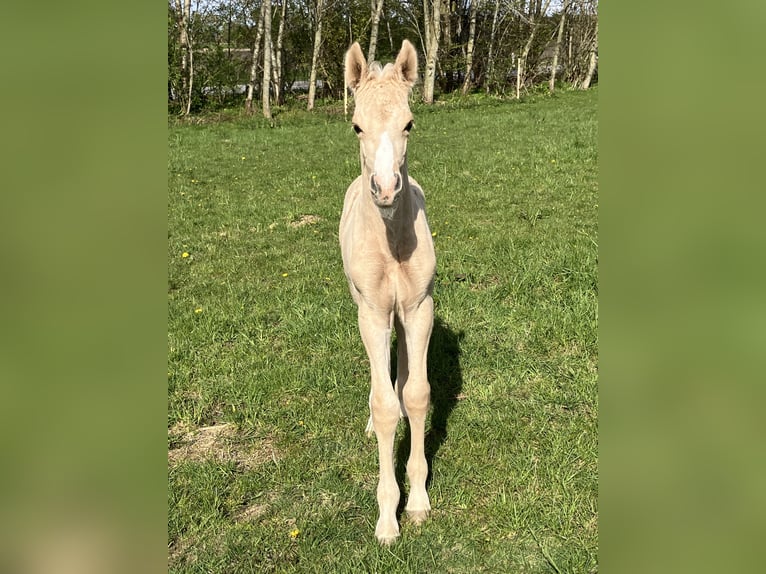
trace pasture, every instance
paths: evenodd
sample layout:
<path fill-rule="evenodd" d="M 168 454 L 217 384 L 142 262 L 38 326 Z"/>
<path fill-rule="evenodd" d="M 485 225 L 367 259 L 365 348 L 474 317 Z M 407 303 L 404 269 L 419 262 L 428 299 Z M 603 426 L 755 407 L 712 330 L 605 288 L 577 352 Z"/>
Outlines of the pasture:
<path fill-rule="evenodd" d="M 360 172 L 358 140 L 337 106 L 309 114 L 283 111 L 271 126 L 262 119 L 225 115 L 214 120 L 168 125 L 168 563 L 170 572 L 320 572 L 324 573 L 397 572 L 596 572 L 598 537 L 597 490 L 597 89 L 510 101 L 477 98 L 428 107 L 414 105 L 415 124 L 408 148 L 409 173 L 423 186 L 436 251 L 435 322 L 428 358 L 433 407 L 426 423 L 426 455 L 431 471 L 427 487 L 433 509 L 429 520 L 417 527 L 402 516 L 401 537 L 391 547 L 381 547 L 374 538 L 378 465 L 376 439 L 367 437 L 369 369 L 341 262 L 338 225 L 345 189 Z M 401 421 L 395 444 L 396 475 L 403 488 L 409 444 L 406 421 Z"/>

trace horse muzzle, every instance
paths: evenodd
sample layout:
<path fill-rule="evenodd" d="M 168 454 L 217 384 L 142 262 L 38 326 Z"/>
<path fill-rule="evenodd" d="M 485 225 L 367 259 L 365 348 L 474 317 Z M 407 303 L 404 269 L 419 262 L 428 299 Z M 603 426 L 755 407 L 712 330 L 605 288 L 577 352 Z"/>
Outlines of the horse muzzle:
<path fill-rule="evenodd" d="M 370 179 L 370 187 L 375 203 L 380 207 L 390 207 L 399 197 L 399 193 L 402 188 L 402 176 L 397 172 L 393 172 L 391 175 L 383 176 L 373 173 Z"/>

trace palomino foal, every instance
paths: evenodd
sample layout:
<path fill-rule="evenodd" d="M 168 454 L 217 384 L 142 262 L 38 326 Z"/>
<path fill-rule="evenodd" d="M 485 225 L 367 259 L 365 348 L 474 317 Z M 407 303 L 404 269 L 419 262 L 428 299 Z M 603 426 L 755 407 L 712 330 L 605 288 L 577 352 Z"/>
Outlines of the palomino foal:
<path fill-rule="evenodd" d="M 400 494 L 395 476 L 393 454 L 395 432 L 400 414 L 409 418 L 412 447 L 406 469 L 411 489 L 405 509 L 415 524 L 425 521 L 431 508 L 425 485 L 428 471 L 424 450 L 425 417 L 429 404 L 430 388 L 427 378 L 426 358 L 433 324 L 432 290 L 436 263 L 432 238 L 426 218 L 424 196 L 419 184 L 407 174 L 406 147 L 413 120 L 408 104 L 409 91 L 417 79 L 417 54 L 412 44 L 405 40 L 394 64 L 368 66 L 358 42 L 352 45 L 345 57 L 345 82 L 354 91 L 355 107 L 352 124 L 359 138 L 362 174 L 347 189 L 339 232 L 344 268 L 352 297 L 357 305 L 359 330 L 370 361 L 371 380 L 369 433 L 374 431 L 378 441 L 380 472 L 377 494 L 379 513 L 375 534 L 380 543 L 389 544 L 400 535 L 396 514 Z M 391 382 L 390 348 L 392 331 L 395 327 L 397 338 L 397 376 L 395 386 Z"/>

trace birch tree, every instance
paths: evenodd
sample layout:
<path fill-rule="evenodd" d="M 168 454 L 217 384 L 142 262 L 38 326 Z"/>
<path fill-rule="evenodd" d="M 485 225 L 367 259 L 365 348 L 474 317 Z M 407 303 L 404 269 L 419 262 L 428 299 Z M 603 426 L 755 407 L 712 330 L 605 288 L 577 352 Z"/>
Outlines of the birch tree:
<path fill-rule="evenodd" d="M 262 105 L 264 117 L 268 119 L 272 118 L 270 106 L 270 92 L 271 66 L 271 0 L 263 0 L 264 11 L 263 15 L 264 21 L 264 57 L 263 70 L 262 93 Z"/>
<path fill-rule="evenodd" d="M 475 37 L 477 14 L 478 0 L 471 0 L 469 16 L 470 21 L 469 26 L 469 34 L 466 55 L 466 65 L 464 82 L 462 88 L 462 94 L 466 95 L 472 83 L 471 77 L 473 64 L 473 59 L 475 43 Z"/>
<path fill-rule="evenodd" d="M 254 89 L 257 75 L 257 71 L 260 55 L 260 48 L 263 34 L 264 22 L 264 7 L 265 3 L 262 3 L 257 26 L 257 31 L 252 53 L 252 60 L 250 69 L 250 73 L 245 104 L 245 109 L 247 114 L 251 114 Z"/>
<path fill-rule="evenodd" d="M 594 75 L 597 63 L 598 41 L 598 21 L 596 19 L 595 30 L 591 47 L 588 70 L 584 79 L 581 85 L 581 89 L 585 90 L 589 88 Z"/>
<path fill-rule="evenodd" d="M 528 56 L 541 20 L 541 16 L 546 13 L 551 0 L 544 0 L 544 4 L 540 6 L 540 0 L 538 0 L 534 11 L 530 16 L 530 25 L 531 27 L 529 36 L 522 52 L 518 66 L 518 81 L 522 86 L 524 83 L 524 77 L 526 73 L 526 65 Z"/>
<path fill-rule="evenodd" d="M 191 0 L 182 0 L 175 0 L 177 18 L 179 30 L 179 41 L 181 48 L 181 90 L 184 112 L 187 116 L 190 113 L 193 83 L 193 54 L 191 42 L 190 28 L 191 14 Z"/>
<path fill-rule="evenodd" d="M 309 82 L 309 88 L 307 110 L 311 111 L 314 107 L 316 92 L 316 85 L 317 67 L 322 39 L 322 24 L 323 18 L 324 0 L 316 0 L 315 21 L 315 29 L 312 56 L 312 61 Z"/>
<path fill-rule="evenodd" d="M 287 0 L 281 0 L 281 11 L 277 37 L 276 49 L 272 51 L 273 70 L 274 88 L 274 99 L 278 106 L 282 101 L 282 94 L 281 90 L 283 77 L 282 58 L 284 31 L 286 12 Z"/>
<path fill-rule="evenodd" d="M 562 41 L 565 22 L 569 7 L 570 2 L 568 0 L 564 3 L 558 28 L 554 51 L 551 68 L 551 73 L 549 81 L 549 91 L 552 93 L 555 89 L 555 81 L 557 70 L 560 50 Z"/>
<path fill-rule="evenodd" d="M 426 58 L 424 75 L 423 94 L 422 98 L 424 103 L 432 104 L 434 97 L 434 87 L 441 29 L 441 0 L 423 0 Z"/>
<path fill-rule="evenodd" d="M 368 67 L 375 60 L 377 45 L 379 25 L 384 2 L 384 0 L 371 0 L 371 25 L 370 38 L 367 57 Z"/>
<path fill-rule="evenodd" d="M 486 91 L 489 93 L 494 76 L 495 58 L 495 42 L 499 10 L 500 0 L 495 0 L 494 10 L 490 36 L 490 40 L 487 67 Z"/>

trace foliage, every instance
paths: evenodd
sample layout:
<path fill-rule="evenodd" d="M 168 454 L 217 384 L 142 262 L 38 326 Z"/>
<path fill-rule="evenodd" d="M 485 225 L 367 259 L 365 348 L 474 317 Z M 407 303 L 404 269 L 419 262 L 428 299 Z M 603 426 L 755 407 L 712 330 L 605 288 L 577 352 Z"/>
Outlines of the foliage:
<path fill-rule="evenodd" d="M 337 104 L 313 111 L 284 111 L 271 122 L 227 111 L 219 122 L 212 115 L 172 120 L 169 127 L 168 354 L 168 527 L 170 572 L 593 572 L 597 567 L 597 204 L 596 89 L 522 97 L 521 102 L 484 94 L 445 97 L 434 106 L 414 105 L 416 121 L 409 148 L 409 169 L 425 190 L 437 255 L 436 324 L 428 358 L 434 405 L 427 428 L 433 515 L 421 528 L 403 523 L 401 539 L 390 549 L 379 548 L 373 534 L 376 510 L 377 451 L 374 439 L 364 437 L 370 373 L 338 252 L 337 227 L 345 188 L 359 172 L 357 141 Z M 403 482 L 407 430 L 403 421 L 397 438 L 397 476 Z"/>
<path fill-rule="evenodd" d="M 231 96 L 233 87 L 248 82 L 248 51 L 252 53 L 260 5 L 258 0 L 225 0 L 217 3 L 202 2 L 192 18 L 192 33 L 199 76 L 194 96 L 194 109 L 216 109 L 243 99 Z M 475 50 L 472 76 L 474 89 L 498 93 L 515 92 L 516 62 L 531 31 L 531 18 L 541 21 L 528 59 L 525 89 L 548 79 L 551 54 L 550 46 L 561 13 L 541 13 L 542 2 L 500 1 L 494 56 L 495 61 L 493 77 L 488 76 L 489 44 L 495 1 L 481 1 L 478 6 Z M 328 0 L 322 15 L 323 37 L 320 53 L 318 76 L 322 83 L 319 97 L 341 99 L 343 95 L 342 63 L 345 50 L 354 41 L 360 41 L 365 50 L 370 34 L 370 0 Z M 279 0 L 288 2 L 283 52 L 283 85 L 280 92 L 288 95 L 294 82 L 308 80 L 314 29 L 316 25 L 316 0 Z M 472 0 L 449 1 L 450 10 L 443 9 L 442 36 L 437 73 L 437 95 L 441 96 L 460 89 L 464 80 L 469 26 L 469 11 Z M 597 14 L 597 0 L 573 0 L 564 41 L 567 47 L 560 56 L 561 66 L 560 80 L 568 84 L 577 84 L 586 74 Z M 378 60 L 389 61 L 395 56 L 404 38 L 410 39 L 422 52 L 423 9 L 421 0 L 409 0 L 402 2 L 385 2 L 378 37 Z M 168 46 L 169 84 L 177 90 L 179 61 L 177 44 L 178 33 L 173 16 L 175 8 L 169 3 Z M 280 17 L 279 2 L 273 2 L 272 28 L 277 29 Z M 255 91 L 260 90 L 260 82 L 255 82 Z"/>

